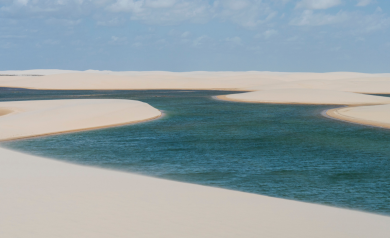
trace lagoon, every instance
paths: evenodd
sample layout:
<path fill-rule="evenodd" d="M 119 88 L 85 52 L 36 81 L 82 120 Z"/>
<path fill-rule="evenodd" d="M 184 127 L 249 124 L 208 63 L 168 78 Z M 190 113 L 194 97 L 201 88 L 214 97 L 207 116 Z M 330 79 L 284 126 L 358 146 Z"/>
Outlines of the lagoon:
<path fill-rule="evenodd" d="M 336 106 L 322 106 L 238 103 L 215 100 L 211 96 L 233 93 L 220 91 L 182 91 L 160 90 L 138 91 L 50 91 L 11 89 L 1 89 L 0 101 L 78 98 L 104 98 L 133 99 L 143 101 L 163 111 L 166 115 L 161 119 L 139 124 L 82 132 L 49 136 L 1 143 L 5 147 L 42 156 L 81 164 L 138 173 L 156 177 L 277 197 L 322 204 L 390 215 L 390 131 L 383 129 L 341 122 L 321 116 L 321 112 Z"/>

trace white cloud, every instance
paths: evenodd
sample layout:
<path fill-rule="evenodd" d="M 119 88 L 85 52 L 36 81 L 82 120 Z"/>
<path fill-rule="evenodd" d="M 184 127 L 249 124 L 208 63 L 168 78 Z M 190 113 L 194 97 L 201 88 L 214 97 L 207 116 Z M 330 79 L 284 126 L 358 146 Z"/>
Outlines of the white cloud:
<path fill-rule="evenodd" d="M 214 14 L 213 17 L 218 18 L 224 20 L 228 20 L 247 28 L 253 28 L 270 21 L 277 15 L 277 12 L 270 7 L 270 5 L 265 2 L 256 0 L 215 0 L 212 10 Z"/>
<path fill-rule="evenodd" d="M 277 32 L 279 31 L 272 29 L 265 31 L 263 34 L 266 39 L 267 39 L 279 33 Z"/>
<path fill-rule="evenodd" d="M 363 7 L 368 5 L 372 3 L 374 1 L 370 0 L 358 0 L 358 2 L 356 6 Z"/>
<path fill-rule="evenodd" d="M 370 15 L 361 16 L 357 17 L 354 21 L 361 27 L 354 32 L 361 33 L 367 33 L 375 31 L 387 29 L 390 25 L 390 18 L 388 17 L 384 14 L 379 11 L 376 11 L 376 12 Z"/>
<path fill-rule="evenodd" d="M 278 23 L 282 23 L 289 17 L 289 12 L 277 9 L 292 0 L 169 0 L 51 0 L 0 0 L 0 18 L 5 19 L 10 19 L 14 20 L 31 18 L 40 19 L 47 23 L 70 27 L 83 23 L 87 17 L 94 19 L 97 25 L 108 26 L 115 26 L 123 24 L 130 20 L 150 24 L 163 25 L 178 24 L 183 22 L 204 23 L 214 21 L 232 22 L 237 25 L 250 29 L 259 29 L 260 26 L 274 28 Z M 360 23 L 365 31 L 371 31 L 388 27 L 387 15 L 378 11 L 372 15 L 342 10 L 335 14 L 331 14 L 322 11 L 318 12 L 316 10 L 329 8 L 343 4 L 347 0 L 297 0 L 296 8 L 304 8 L 302 12 L 296 11 L 292 14 L 299 14 L 289 20 L 290 25 L 305 26 L 336 25 L 347 22 L 352 27 L 356 28 Z M 354 0 L 357 6 L 365 6 L 374 0 Z M 270 31 L 262 34 L 263 39 L 271 37 L 274 33 Z M 177 37 L 188 38 L 187 33 L 179 32 Z M 282 19 L 278 16 L 287 16 Z"/>
<path fill-rule="evenodd" d="M 153 8 L 168 8 L 173 6 L 177 1 L 175 0 L 145 0 L 145 6 Z"/>
<path fill-rule="evenodd" d="M 0 35 L 0 39 L 19 39 L 26 38 L 26 36 L 24 35 Z"/>
<path fill-rule="evenodd" d="M 234 37 L 229 37 L 224 40 L 231 45 L 235 46 L 240 45 L 242 45 L 242 39 L 240 37 L 236 36 Z"/>
<path fill-rule="evenodd" d="M 107 10 L 118 13 L 122 12 L 129 13 L 132 20 L 138 20 L 153 24 L 170 24 L 185 21 L 201 22 L 207 20 L 210 16 L 210 6 L 207 1 L 201 0 L 189 1 L 191 0 L 117 0 L 108 6 Z"/>
<path fill-rule="evenodd" d="M 250 5 L 251 5 L 249 1 L 243 0 L 225 0 L 223 4 L 230 9 L 233 10 L 238 11 L 236 10 L 241 10 L 248 7 Z"/>
<path fill-rule="evenodd" d="M 15 3 L 20 5 L 24 6 L 28 4 L 29 0 L 16 0 Z"/>
<path fill-rule="evenodd" d="M 125 23 L 125 19 L 122 17 L 113 17 L 111 18 L 105 19 L 101 19 L 97 20 L 97 25 L 104 26 L 117 26 L 122 24 Z"/>
<path fill-rule="evenodd" d="M 190 32 L 188 31 L 185 32 L 180 35 L 182 36 L 180 37 L 185 38 L 189 36 L 190 34 Z"/>
<path fill-rule="evenodd" d="M 336 14 L 332 14 L 318 13 L 311 10 L 305 10 L 301 15 L 294 18 L 289 22 L 290 25 L 301 26 L 313 26 L 334 25 L 338 27 L 342 27 L 349 30 L 347 32 L 357 35 L 388 29 L 390 26 L 390 18 L 386 14 L 379 10 L 377 10 L 372 14 L 365 14 L 361 12 L 352 12 L 340 11 Z"/>
<path fill-rule="evenodd" d="M 261 33 L 256 34 L 255 37 L 256 38 L 263 38 L 267 39 L 278 34 L 278 31 L 273 29 L 268 29 L 270 30 L 267 30 Z"/>
<path fill-rule="evenodd" d="M 61 43 L 59 42 L 61 41 L 52 39 L 46 39 L 48 40 L 44 40 L 43 43 L 43 44 L 50 45 L 57 45 Z"/>
<path fill-rule="evenodd" d="M 206 44 L 207 42 L 211 41 L 211 38 L 209 36 L 205 35 L 201 36 L 197 38 L 194 40 L 193 41 L 192 45 L 195 47 L 199 47 Z"/>
<path fill-rule="evenodd" d="M 343 2 L 340 0 L 301 0 L 301 1 L 297 3 L 296 8 L 317 9 L 327 9 L 341 4 Z"/>
<path fill-rule="evenodd" d="M 109 44 L 118 45 L 122 45 L 127 44 L 127 37 L 124 37 L 112 36 L 110 42 L 109 40 Z"/>
<path fill-rule="evenodd" d="M 319 26 L 323 25 L 336 24 L 344 22 L 350 19 L 350 14 L 346 12 L 341 11 L 334 15 L 321 13 L 315 13 L 314 14 L 312 10 L 305 10 L 299 17 L 293 18 L 290 22 L 291 25 L 302 26 Z"/>

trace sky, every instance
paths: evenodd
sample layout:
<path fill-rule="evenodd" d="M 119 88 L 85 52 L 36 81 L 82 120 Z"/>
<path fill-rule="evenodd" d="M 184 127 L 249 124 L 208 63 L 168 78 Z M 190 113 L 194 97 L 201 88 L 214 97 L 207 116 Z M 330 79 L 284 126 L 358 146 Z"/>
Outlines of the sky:
<path fill-rule="evenodd" d="M 49 69 L 135 71 L 159 70 L 170 71 L 247 71 L 318 72 L 350 71 L 372 73 L 390 73 L 390 0 L 384 0 L 12 0 L 0 0 L 0 70 Z"/>

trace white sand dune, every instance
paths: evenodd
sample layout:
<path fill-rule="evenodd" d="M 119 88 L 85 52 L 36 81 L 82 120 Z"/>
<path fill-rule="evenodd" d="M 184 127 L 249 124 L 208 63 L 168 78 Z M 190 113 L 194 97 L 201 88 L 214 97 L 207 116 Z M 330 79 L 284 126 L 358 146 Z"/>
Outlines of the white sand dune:
<path fill-rule="evenodd" d="M 249 91 L 267 90 L 282 89 L 322 89 L 342 91 L 351 92 L 361 93 L 376 94 L 390 94 L 390 78 L 378 77 L 373 78 L 350 79 L 336 80 L 307 80 L 288 82 L 284 82 L 272 84 L 251 86 L 252 87 L 244 88 Z"/>
<path fill-rule="evenodd" d="M 56 74 L 38 77 L 20 76 L 4 76 L 0 77 L 0 87 L 28 88 L 33 89 L 48 89 L 71 90 L 93 89 L 98 90 L 126 89 L 130 90 L 141 89 L 203 89 L 207 90 L 214 89 L 239 89 L 245 87 L 249 87 L 253 85 L 265 85 L 277 83 L 280 81 L 271 77 L 263 76 L 259 77 L 257 73 L 248 72 L 239 74 L 228 74 L 224 73 L 216 74 L 202 74 L 198 72 L 198 74 L 161 72 L 133 72 L 133 74 L 114 74 L 92 73 L 76 73 Z"/>
<path fill-rule="evenodd" d="M 0 140 L 5 140 L 57 133 L 68 131 L 73 131 L 104 127 L 122 124 L 132 123 L 159 117 L 162 112 L 145 103 L 131 100 L 103 99 L 96 100 L 77 99 L 75 100 L 53 100 L 31 101 L 0 102 L 0 115 L 4 112 L 0 119 Z"/>
<path fill-rule="evenodd" d="M 342 120 L 362 124 L 375 126 L 379 127 L 390 128 L 390 105 L 377 105 L 373 106 L 369 106 L 349 107 L 332 109 L 327 111 L 327 115 Z"/>
<path fill-rule="evenodd" d="M 1 189 L 0 198 L 0 237 L 18 237 L 41 238 L 66 237 L 100 238 L 155 237 L 163 238 L 180 237 L 203 237 L 218 238 L 238 237 L 323 238 L 368 237 L 387 238 L 390 233 L 390 217 L 383 216 L 257 195 L 215 188 L 145 177 L 132 174 L 74 165 L 15 152 L 0 148 L 0 185 Z"/>
<path fill-rule="evenodd" d="M 331 90 L 313 89 L 277 89 L 275 90 L 268 90 L 234 94 L 223 96 L 218 96 L 219 99 L 246 102 L 269 103 L 281 103 L 304 104 L 322 104 L 341 105 L 384 104 L 390 104 L 390 98 L 386 97 L 369 95 Z"/>
<path fill-rule="evenodd" d="M 253 71 L 247 72 L 185 72 L 181 73 L 169 72 L 122 72 L 100 71 L 87 71 L 81 72 L 69 71 L 64 73 L 64 71 L 37 71 L 21 71 L 17 75 L 25 75 L 33 73 L 45 75 L 40 77 L 18 76 L 0 76 L 0 87 L 15 87 L 37 89 L 58 89 L 62 90 L 97 89 L 168 89 L 203 89 L 207 90 L 214 89 L 253 90 L 260 90 L 290 88 L 302 88 L 333 89 L 343 91 L 360 92 L 364 92 L 372 82 L 377 82 L 376 86 L 370 86 L 369 93 L 390 93 L 390 76 L 383 74 L 342 73 L 291 73 L 257 72 Z"/>
<path fill-rule="evenodd" d="M 77 71 L 67 70 L 49 69 L 36 69 L 32 70 L 16 70 L 0 71 L 0 75 L 12 75 L 17 76 L 30 75 L 48 75 L 57 74 L 70 73 L 79 72 Z"/>

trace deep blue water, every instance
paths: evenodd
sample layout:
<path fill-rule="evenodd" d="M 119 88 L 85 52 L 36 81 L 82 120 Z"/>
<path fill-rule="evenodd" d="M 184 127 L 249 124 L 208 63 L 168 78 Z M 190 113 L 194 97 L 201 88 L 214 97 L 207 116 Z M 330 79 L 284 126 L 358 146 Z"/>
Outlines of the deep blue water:
<path fill-rule="evenodd" d="M 321 111 L 334 107 L 325 106 L 258 104 L 227 102 L 211 99 L 213 95 L 227 94 L 230 92 L 206 91 L 58 91 L 4 90 L 0 91 L 0 100 L 56 99 L 61 98 L 116 98 L 141 100 L 165 112 L 166 116 L 161 119 L 139 124 L 82 132 L 50 136 L 2 143 L 6 147 L 47 157 L 83 164 L 133 172 L 167 179 L 218 187 L 290 199 L 348 208 L 390 215 L 390 130 L 352 124 L 321 117 Z"/>

